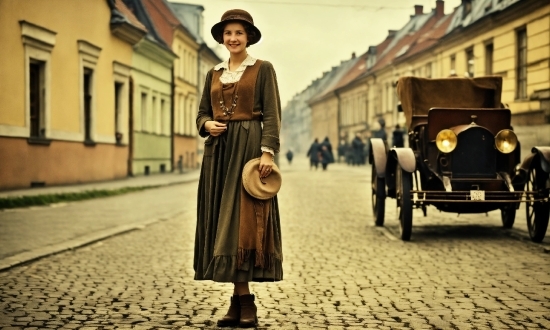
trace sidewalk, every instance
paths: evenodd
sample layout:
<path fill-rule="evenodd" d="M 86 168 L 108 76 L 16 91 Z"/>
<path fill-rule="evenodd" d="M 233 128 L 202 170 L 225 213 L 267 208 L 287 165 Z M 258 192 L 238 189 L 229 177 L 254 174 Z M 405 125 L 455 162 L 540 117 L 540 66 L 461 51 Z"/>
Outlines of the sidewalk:
<path fill-rule="evenodd" d="M 127 177 L 127 178 L 105 181 L 68 185 L 46 187 L 22 189 L 5 191 L 0 191 L 0 198 L 27 196 L 33 196 L 49 194 L 82 192 L 94 190 L 114 190 L 124 188 L 135 187 L 167 186 L 169 185 L 195 181 L 199 179 L 200 170 L 196 169 L 181 173 L 174 173 L 156 174 L 145 176 Z"/>
<path fill-rule="evenodd" d="M 142 193 L 132 193 L 119 195 L 115 197 L 99 198 L 75 202 L 52 204 L 48 206 L 38 206 L 0 210 L 0 271 L 50 255 L 88 245 L 106 238 L 142 228 L 153 223 L 171 218 L 186 211 L 182 206 L 182 199 L 192 200 L 191 196 L 179 196 L 179 184 L 189 183 L 198 181 L 200 170 L 194 170 L 182 174 L 178 173 L 161 174 L 82 184 L 17 190 L 1 192 L 0 198 L 89 191 L 94 190 L 114 190 L 129 187 L 166 187 L 175 193 L 169 194 L 158 194 L 156 189 L 146 190 Z M 194 193 L 197 189 L 191 189 Z"/>

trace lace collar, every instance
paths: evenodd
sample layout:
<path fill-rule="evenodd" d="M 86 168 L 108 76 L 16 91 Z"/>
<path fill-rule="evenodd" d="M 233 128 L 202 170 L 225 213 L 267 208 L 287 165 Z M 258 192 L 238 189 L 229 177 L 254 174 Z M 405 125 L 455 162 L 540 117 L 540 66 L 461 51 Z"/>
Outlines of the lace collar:
<path fill-rule="evenodd" d="M 245 70 L 247 66 L 253 66 L 256 62 L 256 58 L 254 58 L 249 55 L 247 55 L 246 59 L 242 62 L 238 69 L 233 72 L 241 72 Z M 219 71 L 217 70 L 223 69 L 227 71 L 229 71 L 229 63 L 228 65 L 229 60 L 225 60 L 214 67 L 214 70 Z"/>

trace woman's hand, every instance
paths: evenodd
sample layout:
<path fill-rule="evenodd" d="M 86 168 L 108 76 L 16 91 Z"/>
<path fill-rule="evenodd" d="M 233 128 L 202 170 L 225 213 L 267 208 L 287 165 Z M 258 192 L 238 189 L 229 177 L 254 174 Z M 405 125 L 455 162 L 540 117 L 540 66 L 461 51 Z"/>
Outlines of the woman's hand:
<path fill-rule="evenodd" d="M 274 157 L 271 153 L 267 152 L 263 152 L 261 157 L 260 158 L 259 170 L 261 179 L 262 178 L 264 178 L 270 175 L 274 164 Z"/>
<path fill-rule="evenodd" d="M 206 121 L 204 125 L 205 130 L 212 136 L 218 136 L 225 132 L 227 129 L 227 125 L 216 121 Z"/>

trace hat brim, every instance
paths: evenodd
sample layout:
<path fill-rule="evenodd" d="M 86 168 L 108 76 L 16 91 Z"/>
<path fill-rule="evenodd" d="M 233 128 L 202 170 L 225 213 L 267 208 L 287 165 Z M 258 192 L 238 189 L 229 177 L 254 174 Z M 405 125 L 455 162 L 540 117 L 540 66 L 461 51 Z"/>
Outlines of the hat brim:
<path fill-rule="evenodd" d="M 258 169 L 260 162 L 260 158 L 254 158 L 246 163 L 243 169 L 242 176 L 242 182 L 243 186 L 250 196 L 262 200 L 266 200 L 275 196 L 279 191 L 282 184 L 282 177 L 279 168 L 274 163 L 271 173 L 266 177 L 261 179 L 259 173 Z"/>
<path fill-rule="evenodd" d="M 223 33 L 223 29 L 225 25 L 231 22 L 239 22 L 245 24 L 247 24 L 255 33 L 255 38 L 250 38 L 249 36 L 248 45 L 252 45 L 257 43 L 261 39 L 261 35 L 262 36 L 260 31 L 256 26 L 245 20 L 236 19 L 232 19 L 230 20 L 226 20 L 216 23 L 211 29 L 211 33 L 213 37 L 217 42 L 222 43 L 223 43 L 223 39 L 222 35 Z M 218 37 L 222 37 L 222 42 L 216 38 Z"/>

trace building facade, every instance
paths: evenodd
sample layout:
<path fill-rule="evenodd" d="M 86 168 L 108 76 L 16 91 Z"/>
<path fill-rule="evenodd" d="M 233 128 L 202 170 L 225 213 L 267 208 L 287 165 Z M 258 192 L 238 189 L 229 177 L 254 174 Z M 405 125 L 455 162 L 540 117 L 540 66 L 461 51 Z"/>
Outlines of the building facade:
<path fill-rule="evenodd" d="M 171 112 L 172 96 L 172 69 L 176 55 L 164 41 L 161 36 L 159 31 L 153 22 L 153 18 L 147 9 L 146 1 L 136 0 L 123 0 L 126 5 L 147 29 L 147 35 L 135 45 L 132 60 L 132 88 L 131 92 L 133 107 L 131 115 L 131 142 L 130 146 L 131 170 L 131 175 L 148 175 L 154 173 L 163 173 L 171 170 L 172 158 L 172 134 L 171 130 L 172 120 Z"/>
<path fill-rule="evenodd" d="M 128 171 L 129 139 L 128 133 L 130 81 L 130 69 L 132 65 L 133 45 L 139 42 L 147 30 L 143 27 L 120 1 L 95 0 L 77 3 L 69 0 L 60 0 L 55 2 L 6 0 L 0 2 L 0 36 L 3 46 L 0 50 L 0 73 L 2 84 L 0 91 L 0 177 L 0 190 L 114 179 L 126 176 Z"/>
<path fill-rule="evenodd" d="M 384 122 L 388 137 L 395 125 L 405 126 L 404 115 L 397 111 L 398 100 L 395 90 L 398 79 L 404 76 L 439 78 L 452 76 L 471 77 L 486 75 L 498 75 L 503 77 L 503 87 L 502 102 L 512 110 L 512 123 L 522 142 L 524 155 L 533 145 L 550 145 L 550 2 L 537 0 L 465 0 L 448 15 L 444 15 L 444 1 L 437 0 L 433 9 L 425 14 L 423 6 L 414 6 L 414 14 L 401 29 L 389 31 L 388 37 L 381 43 L 368 49 L 365 61 L 367 69 L 365 73 L 337 88 L 340 137 L 351 137 L 355 134 L 363 132 L 363 137 L 367 137 L 380 128 L 379 122 Z M 327 134 L 331 131 L 326 125 L 327 115 L 311 115 L 312 128 L 319 127 L 317 134 Z M 328 111 L 327 104 L 324 109 L 319 108 L 320 113 Z"/>
<path fill-rule="evenodd" d="M 175 154 L 176 160 L 182 159 L 184 167 L 194 168 L 199 167 L 201 162 L 204 148 L 204 139 L 199 136 L 196 127 L 196 117 L 206 78 L 207 72 L 223 60 L 207 45 L 203 38 L 203 15 L 204 7 L 199 5 L 171 2 L 169 4 L 174 14 L 192 37 L 192 41 L 188 40 L 193 46 L 187 46 L 187 51 L 184 51 L 180 58 L 186 58 L 184 53 L 189 54 L 193 48 L 192 58 L 193 64 L 190 60 L 187 65 L 192 65 L 194 71 L 187 71 L 187 79 L 182 75 L 181 80 L 186 81 L 193 81 L 193 89 L 188 86 L 187 93 L 180 93 L 181 100 L 181 104 L 188 105 L 187 109 L 182 112 L 182 116 L 180 122 L 181 127 L 179 131 L 176 130 L 176 136 L 186 140 L 186 147 Z M 184 117 L 186 122 L 181 122 Z"/>

